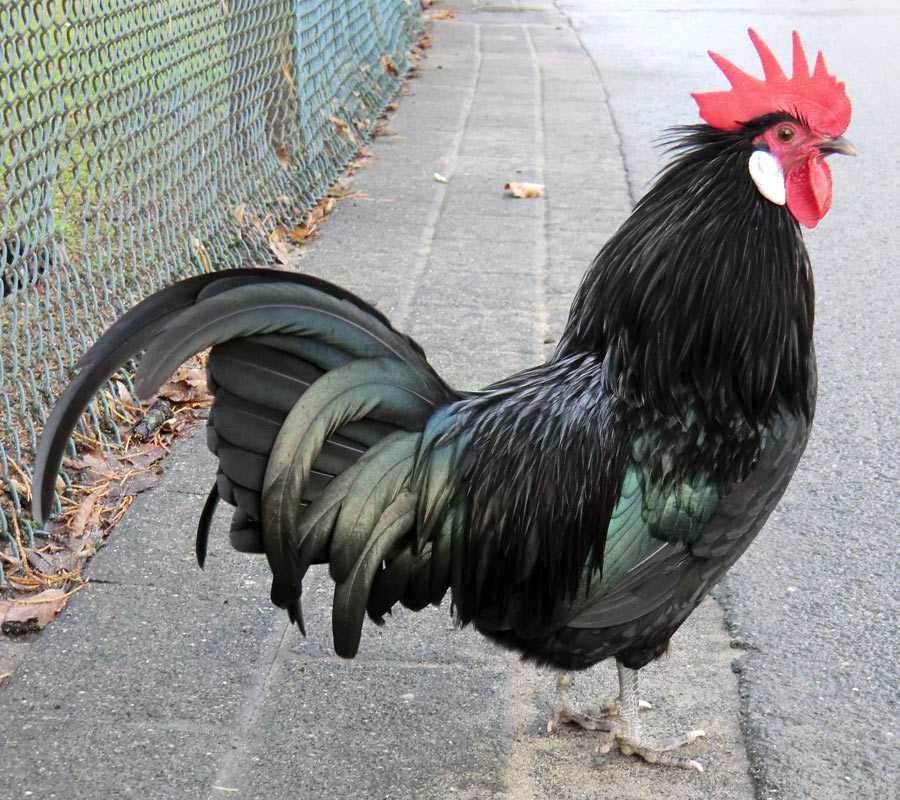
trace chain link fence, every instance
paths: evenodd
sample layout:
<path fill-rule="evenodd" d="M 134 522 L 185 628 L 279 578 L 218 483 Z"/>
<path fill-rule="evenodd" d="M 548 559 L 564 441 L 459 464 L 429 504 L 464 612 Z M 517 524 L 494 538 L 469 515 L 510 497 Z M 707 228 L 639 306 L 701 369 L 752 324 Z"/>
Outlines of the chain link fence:
<path fill-rule="evenodd" d="M 159 288 L 192 273 L 272 261 L 270 231 L 293 228 L 333 184 L 398 88 L 397 78 L 419 20 L 419 0 L 7 0 L 0 4 L 0 467 L 0 547 L 7 541 L 18 559 L 20 546 L 33 547 L 35 530 L 27 511 L 34 451 L 49 408 L 78 357 L 119 313 Z M 107 398 L 99 397 L 79 430 L 88 440 L 117 437 Z"/>

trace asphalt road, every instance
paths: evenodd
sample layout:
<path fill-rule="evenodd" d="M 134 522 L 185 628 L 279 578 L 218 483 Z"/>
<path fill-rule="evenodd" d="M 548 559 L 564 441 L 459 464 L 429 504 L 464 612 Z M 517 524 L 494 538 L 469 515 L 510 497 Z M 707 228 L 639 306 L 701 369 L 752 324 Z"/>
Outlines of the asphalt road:
<path fill-rule="evenodd" d="M 900 587 L 900 546 L 897 535 L 897 514 L 900 349 L 900 294 L 896 132 L 900 127 L 899 80 L 900 7 L 894 2 L 744 2 L 738 10 L 723 3 L 643 3 L 624 5 L 606 0 L 561 0 L 557 5 L 568 14 L 598 68 L 620 138 L 633 197 L 639 198 L 666 157 L 652 142 L 668 126 L 699 121 L 690 92 L 727 88 L 726 80 L 705 54 L 711 48 L 756 75 L 762 72 L 745 30 L 753 26 L 790 70 L 790 30 L 798 29 L 810 59 L 822 48 L 830 71 L 845 82 L 855 111 L 847 135 L 862 154 L 859 159 L 833 158 L 834 202 L 831 212 L 806 238 L 816 272 L 819 399 L 813 440 L 786 496 L 761 536 L 719 589 L 735 640 L 748 649 L 739 661 L 744 727 L 760 798 L 900 798 Z"/>

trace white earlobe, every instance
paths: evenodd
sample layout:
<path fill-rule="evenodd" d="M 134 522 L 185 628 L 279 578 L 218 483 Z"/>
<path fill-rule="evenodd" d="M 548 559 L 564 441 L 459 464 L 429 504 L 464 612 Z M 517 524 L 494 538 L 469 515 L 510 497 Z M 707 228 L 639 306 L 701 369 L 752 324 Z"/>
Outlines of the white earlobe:
<path fill-rule="evenodd" d="M 784 175 L 776 159 L 768 151 L 756 150 L 750 157 L 748 166 L 750 175 L 761 194 L 770 201 L 778 205 L 784 205 L 786 201 L 786 195 Z"/>

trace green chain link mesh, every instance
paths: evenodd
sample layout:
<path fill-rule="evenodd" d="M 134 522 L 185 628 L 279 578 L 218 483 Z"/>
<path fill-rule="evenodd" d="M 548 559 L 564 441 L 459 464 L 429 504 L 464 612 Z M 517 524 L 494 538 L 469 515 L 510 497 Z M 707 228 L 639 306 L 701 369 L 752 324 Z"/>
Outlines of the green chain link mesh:
<path fill-rule="evenodd" d="M 0 542 L 5 536 L 19 557 L 12 531 L 17 526 L 26 546 L 33 546 L 33 530 L 22 489 L 29 485 L 37 435 L 55 396 L 77 358 L 115 317 L 153 291 L 182 277 L 207 270 L 272 261 L 265 230 L 294 227 L 332 185 L 399 86 L 391 65 L 401 65 L 418 24 L 418 0 L 8 0 L 0 4 L 0 386 Z M 102 399 L 92 412 L 85 429 L 115 437 Z"/>

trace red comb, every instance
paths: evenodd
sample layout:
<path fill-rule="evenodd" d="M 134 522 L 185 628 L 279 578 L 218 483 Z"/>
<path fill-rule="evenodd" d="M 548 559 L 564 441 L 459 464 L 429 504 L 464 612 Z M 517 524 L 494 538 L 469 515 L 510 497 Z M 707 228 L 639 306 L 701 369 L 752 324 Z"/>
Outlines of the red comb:
<path fill-rule="evenodd" d="M 749 35 L 759 55 L 766 80 L 761 80 L 743 71 L 723 57 L 710 51 L 709 55 L 722 71 L 731 84 L 732 90 L 692 94 L 698 104 L 700 116 L 713 127 L 726 130 L 739 128 L 740 124 L 769 113 L 782 111 L 801 117 L 817 132 L 833 137 L 841 136 L 850 123 L 851 105 L 846 93 L 844 84 L 828 73 L 821 51 L 817 57 L 814 70 L 810 75 L 808 63 L 797 31 L 793 32 L 793 77 L 787 77 L 772 52 L 753 29 L 748 29 Z"/>

